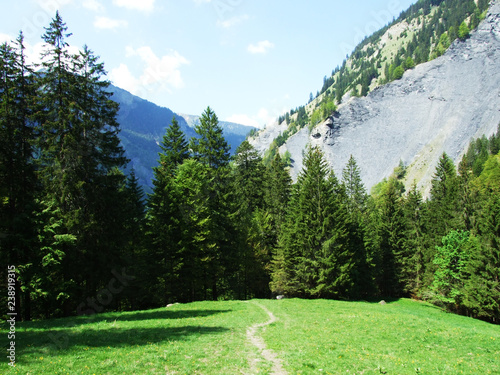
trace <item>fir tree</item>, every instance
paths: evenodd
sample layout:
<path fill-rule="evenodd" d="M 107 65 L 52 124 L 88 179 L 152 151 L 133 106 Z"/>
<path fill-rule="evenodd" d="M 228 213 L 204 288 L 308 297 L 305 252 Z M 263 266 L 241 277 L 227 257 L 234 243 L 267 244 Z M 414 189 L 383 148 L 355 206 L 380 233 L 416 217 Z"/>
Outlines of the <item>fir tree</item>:
<path fill-rule="evenodd" d="M 211 261 L 208 276 L 211 280 L 211 291 L 212 299 L 217 300 L 220 293 L 228 291 L 230 284 L 234 285 L 235 280 L 230 280 L 237 274 L 238 264 L 237 254 L 234 250 L 237 237 L 235 224 L 231 217 L 235 210 L 233 194 L 230 188 L 229 173 L 230 147 L 224 138 L 222 129 L 219 124 L 217 116 L 208 106 L 200 119 L 200 124 L 194 128 L 199 138 L 191 138 L 190 147 L 196 160 L 208 168 L 208 178 L 213 181 L 208 192 L 210 209 L 212 217 L 210 233 L 214 255 L 210 257 Z"/>
<path fill-rule="evenodd" d="M 124 224 L 118 208 L 122 197 L 120 191 L 126 178 L 118 169 L 125 166 L 126 160 L 117 134 L 119 130 L 116 118 L 119 106 L 110 99 L 112 94 L 106 90 L 110 83 L 104 79 L 105 74 L 104 67 L 86 46 L 77 56 L 71 56 L 68 51 L 66 25 L 57 12 L 43 37 L 46 44 L 43 56 L 44 74 L 41 79 L 40 92 L 42 110 L 39 118 L 42 123 L 39 147 L 42 151 L 41 174 L 46 194 L 47 205 L 56 207 L 55 212 L 65 227 L 59 228 L 78 238 L 73 247 L 65 244 L 63 264 L 64 278 L 74 286 L 68 288 L 68 295 L 78 298 L 88 295 L 94 295 L 108 280 L 112 269 L 123 264 L 121 253 L 124 239 L 121 233 Z M 69 314 L 73 308 L 70 298 L 64 302 L 64 313 Z"/>
<path fill-rule="evenodd" d="M 341 199 L 346 196 L 332 172 L 330 172 L 320 150 L 315 148 L 309 150 L 304 162 L 304 167 L 292 192 L 287 220 L 280 241 L 283 253 L 283 262 L 284 274 L 281 283 L 286 294 L 298 296 L 314 296 L 319 297 L 348 296 L 352 287 L 351 271 L 352 265 L 352 258 L 348 246 L 348 221 L 347 210 Z"/>
<path fill-rule="evenodd" d="M 16 307 L 19 318 L 31 320 L 31 297 L 33 281 L 38 264 L 35 260 L 38 244 L 34 215 L 40 208 L 37 203 L 40 187 L 37 180 L 35 163 L 33 159 L 35 138 L 36 134 L 33 105 L 36 95 L 36 80 L 32 69 L 26 62 L 24 38 L 21 32 L 13 47 L 6 43 L 0 46 L 0 137 L 2 144 L 0 151 L 0 254 L 7 264 L 16 265 L 18 271 L 16 289 Z M 0 271 L 0 275 L 4 275 L 5 269 Z"/>

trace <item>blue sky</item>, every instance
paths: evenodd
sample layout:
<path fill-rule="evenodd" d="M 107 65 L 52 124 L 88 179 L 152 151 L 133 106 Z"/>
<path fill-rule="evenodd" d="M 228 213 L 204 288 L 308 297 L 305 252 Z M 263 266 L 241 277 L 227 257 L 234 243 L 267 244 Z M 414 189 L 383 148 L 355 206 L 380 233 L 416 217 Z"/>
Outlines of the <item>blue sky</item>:
<path fill-rule="evenodd" d="M 310 93 L 321 89 L 323 77 L 330 74 L 363 37 L 379 29 L 416 1 L 410 0 L 357 0 L 353 1 L 319 0 L 54 0 L 3 1 L 0 16 L 0 42 L 14 39 L 22 29 L 30 52 L 34 61 L 42 49 L 41 36 L 58 8 L 72 35 L 68 41 L 75 50 L 87 44 L 104 63 L 110 80 L 118 86 L 159 105 L 168 107 L 175 112 L 199 115 L 209 105 L 221 120 L 233 121 L 260 127 L 290 109 L 306 103 Z"/>

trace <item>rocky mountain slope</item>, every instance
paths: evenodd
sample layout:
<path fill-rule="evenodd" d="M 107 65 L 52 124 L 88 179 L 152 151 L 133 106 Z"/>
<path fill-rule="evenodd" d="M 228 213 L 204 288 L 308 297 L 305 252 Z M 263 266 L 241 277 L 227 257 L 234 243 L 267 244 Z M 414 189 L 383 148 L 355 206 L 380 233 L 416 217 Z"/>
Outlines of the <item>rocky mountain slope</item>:
<path fill-rule="evenodd" d="M 338 177 L 352 154 L 357 160 L 365 186 L 369 189 L 384 178 L 388 177 L 401 160 L 408 168 L 406 183 L 410 186 L 414 180 L 425 194 L 428 190 L 439 156 L 444 152 L 458 162 L 472 138 L 494 133 L 500 121 L 500 20 L 500 0 L 494 0 L 486 17 L 466 41 L 456 40 L 444 55 L 407 71 L 402 78 L 375 89 L 365 97 L 344 99 L 336 112 L 309 132 L 308 128 L 303 128 L 293 135 L 280 148 L 280 153 L 290 151 L 292 162 L 292 175 L 296 177 L 301 168 L 304 150 L 307 145 L 318 145 L 324 152 Z M 261 133 L 251 141 L 261 151 L 265 150 L 266 139 L 273 136 Z M 274 125 L 272 132 L 280 128 Z"/>

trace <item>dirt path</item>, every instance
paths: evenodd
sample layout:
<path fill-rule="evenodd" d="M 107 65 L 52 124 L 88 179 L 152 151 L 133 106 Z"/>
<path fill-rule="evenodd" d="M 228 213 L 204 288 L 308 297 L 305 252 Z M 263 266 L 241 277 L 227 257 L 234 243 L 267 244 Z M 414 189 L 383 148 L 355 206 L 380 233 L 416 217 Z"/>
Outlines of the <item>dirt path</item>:
<path fill-rule="evenodd" d="M 247 338 L 253 345 L 257 347 L 262 357 L 268 362 L 272 364 L 271 374 L 278 375 L 287 375 L 288 373 L 283 368 L 281 362 L 282 362 L 277 356 L 275 352 L 270 349 L 266 349 L 266 345 L 263 339 L 258 334 L 258 330 L 267 326 L 273 323 L 278 320 L 266 307 L 256 302 L 251 301 L 262 309 L 268 314 L 269 318 L 267 322 L 255 324 L 249 327 L 247 331 Z M 250 358 L 250 366 L 253 372 L 255 372 L 257 362 L 261 359 L 258 358 Z"/>

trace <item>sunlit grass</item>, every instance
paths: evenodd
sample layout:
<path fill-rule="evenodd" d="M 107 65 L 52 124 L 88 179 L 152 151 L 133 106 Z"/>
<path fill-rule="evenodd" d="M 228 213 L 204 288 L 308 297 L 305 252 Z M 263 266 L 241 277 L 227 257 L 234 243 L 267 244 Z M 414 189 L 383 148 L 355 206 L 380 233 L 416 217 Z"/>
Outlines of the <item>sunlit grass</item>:
<path fill-rule="evenodd" d="M 468 318 L 446 313 L 431 305 L 403 299 L 384 305 L 376 303 L 329 301 L 325 300 L 307 301 L 293 299 L 278 301 L 262 301 L 280 320 L 266 330 L 264 337 L 269 347 L 279 353 L 284 360 L 285 367 L 293 374 L 321 373 L 326 374 L 381 374 L 500 374 L 500 327 Z"/>
<path fill-rule="evenodd" d="M 16 370 L 9 369 L 4 359 L 1 364 L 0 373 L 45 374 L 224 374 L 237 374 L 249 368 L 248 357 L 255 354 L 256 350 L 246 341 L 246 328 L 257 321 L 265 321 L 267 318 L 265 313 L 255 305 L 243 302 L 199 302 L 190 304 L 181 304 L 166 308 L 136 312 L 99 314 L 93 317 L 80 317 L 19 324 L 16 339 Z"/>
<path fill-rule="evenodd" d="M 428 304 L 403 299 L 383 305 L 377 303 L 287 299 L 281 300 L 258 300 L 259 304 L 266 306 L 280 320 L 256 332 L 264 337 L 267 348 L 276 352 L 289 374 L 479 374 L 500 374 L 500 327 L 464 317 L 448 314 Z M 228 301 L 224 302 L 199 302 L 146 311 L 101 314 L 91 317 L 77 317 L 37 322 L 18 323 L 16 339 L 16 369 L 9 369 L 5 355 L 0 363 L 0 374 L 233 374 L 270 373 L 271 365 L 261 358 L 251 366 L 248 359 L 259 359 L 259 353 L 248 341 L 246 333 L 249 326 L 268 321 L 269 317 L 258 305 L 251 302 Z M 1 336 L 6 338 L 6 331 L 2 330 Z"/>

